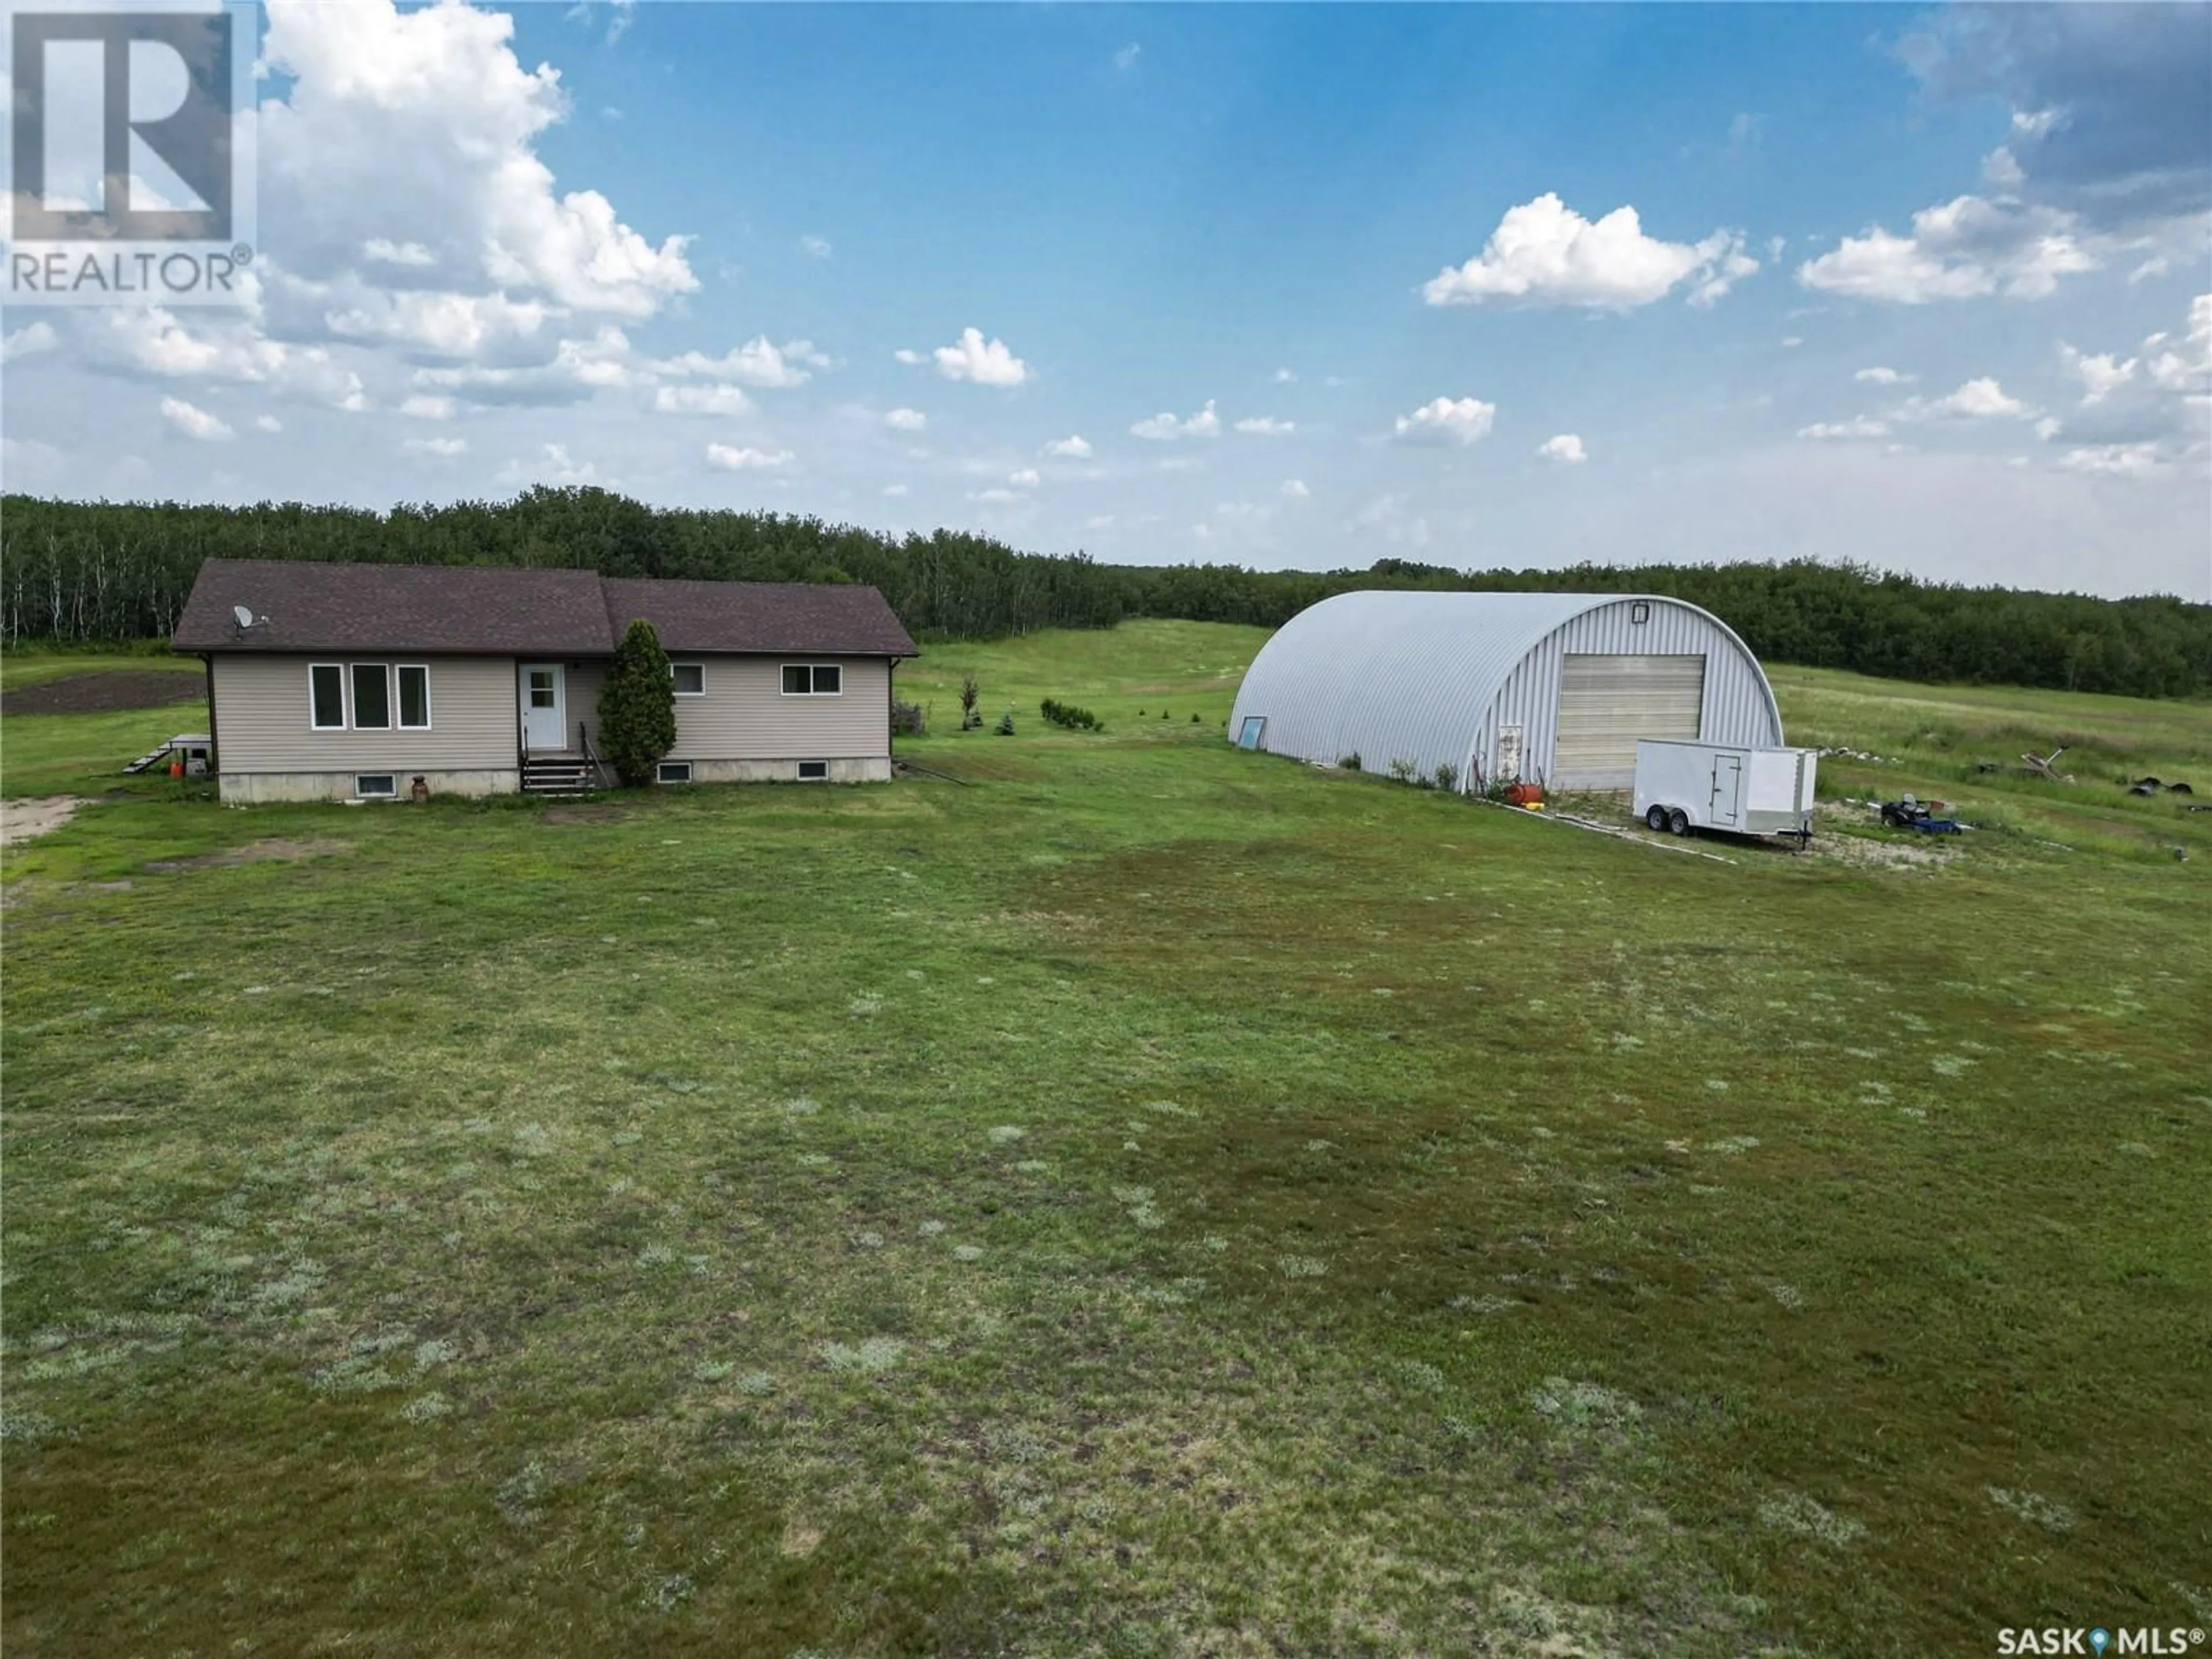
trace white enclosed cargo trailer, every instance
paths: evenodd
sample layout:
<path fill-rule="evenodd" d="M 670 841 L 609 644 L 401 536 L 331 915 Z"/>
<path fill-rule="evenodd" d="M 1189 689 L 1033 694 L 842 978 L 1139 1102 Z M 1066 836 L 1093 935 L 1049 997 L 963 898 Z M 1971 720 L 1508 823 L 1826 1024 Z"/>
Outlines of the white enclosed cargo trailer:
<path fill-rule="evenodd" d="M 1650 828 L 1685 836 L 1696 828 L 1751 836 L 1784 835 L 1809 838 L 1814 797 L 1817 751 L 1810 749 L 1747 747 L 1685 740 L 1644 739 L 1638 742 L 1634 792 L 1634 809 Z"/>

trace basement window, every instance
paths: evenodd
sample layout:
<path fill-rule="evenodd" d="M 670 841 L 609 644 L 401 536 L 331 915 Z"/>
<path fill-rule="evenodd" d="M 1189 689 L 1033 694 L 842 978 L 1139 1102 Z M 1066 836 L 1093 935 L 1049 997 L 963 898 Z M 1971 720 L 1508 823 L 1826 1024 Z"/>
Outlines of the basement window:
<path fill-rule="evenodd" d="M 782 692 L 785 696 L 842 696 L 842 665 L 836 664 L 786 664 L 781 668 Z"/>
<path fill-rule="evenodd" d="M 673 694 L 678 696 L 705 696 L 704 665 L 698 662 L 672 662 L 671 666 Z"/>
<path fill-rule="evenodd" d="M 664 761 L 659 763 L 657 770 L 657 781 L 663 785 L 677 785 L 690 784 L 692 781 L 692 764 L 689 762 L 678 762 Z"/>
<path fill-rule="evenodd" d="M 1632 624 L 1643 624 L 1648 623 L 1650 616 L 1650 604 L 1644 601 L 1636 601 L 1632 604 L 1631 621 Z"/>
<path fill-rule="evenodd" d="M 396 780 L 394 775 L 356 775 L 355 781 L 355 795 L 362 799 L 392 798 L 396 796 Z"/>
<path fill-rule="evenodd" d="M 827 761 L 801 761 L 797 763 L 797 776 L 799 781 L 828 781 Z"/>

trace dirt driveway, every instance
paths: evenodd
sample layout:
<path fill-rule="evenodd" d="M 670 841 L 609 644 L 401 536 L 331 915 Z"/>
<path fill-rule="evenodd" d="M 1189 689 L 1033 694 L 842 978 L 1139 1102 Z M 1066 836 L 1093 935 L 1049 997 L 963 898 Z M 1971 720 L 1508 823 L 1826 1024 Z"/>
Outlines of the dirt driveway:
<path fill-rule="evenodd" d="M 0 802 L 0 845 L 12 844 L 35 837 L 66 823 L 83 800 L 76 796 L 57 796 Z"/>

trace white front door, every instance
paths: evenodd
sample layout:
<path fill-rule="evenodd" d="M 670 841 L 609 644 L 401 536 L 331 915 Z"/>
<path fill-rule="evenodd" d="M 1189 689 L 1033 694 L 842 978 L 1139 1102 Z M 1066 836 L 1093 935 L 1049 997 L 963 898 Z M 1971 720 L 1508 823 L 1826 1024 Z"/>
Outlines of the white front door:
<path fill-rule="evenodd" d="M 565 673 L 562 663 L 526 663 L 520 665 L 520 710 L 525 745 L 531 750 L 557 750 L 566 748 Z"/>

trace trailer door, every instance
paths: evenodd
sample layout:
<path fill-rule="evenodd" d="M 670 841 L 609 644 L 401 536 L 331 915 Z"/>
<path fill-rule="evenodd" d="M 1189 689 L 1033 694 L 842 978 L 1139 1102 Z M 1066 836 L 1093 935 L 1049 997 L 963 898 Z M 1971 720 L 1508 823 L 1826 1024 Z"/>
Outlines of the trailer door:
<path fill-rule="evenodd" d="M 1715 756 L 1712 776 L 1709 823 L 1716 827 L 1737 827 L 1741 822 L 1741 757 L 1733 755 Z"/>

